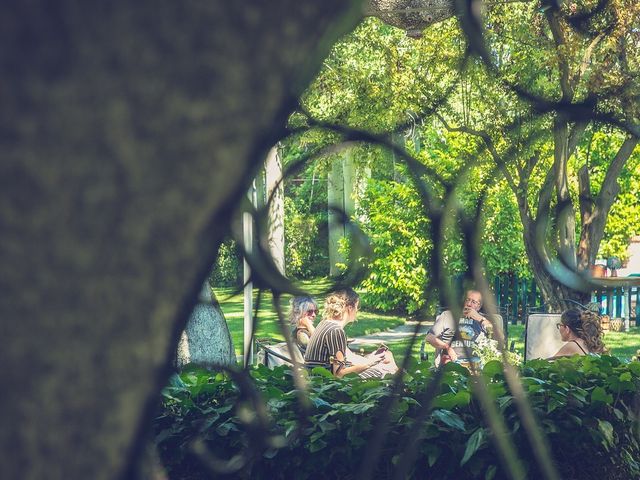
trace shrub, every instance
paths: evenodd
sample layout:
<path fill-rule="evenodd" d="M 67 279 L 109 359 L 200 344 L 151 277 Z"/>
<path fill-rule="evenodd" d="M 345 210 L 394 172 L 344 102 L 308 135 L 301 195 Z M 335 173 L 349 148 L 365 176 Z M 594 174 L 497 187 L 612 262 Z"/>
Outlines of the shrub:
<path fill-rule="evenodd" d="M 164 390 L 161 411 L 155 422 L 155 439 L 171 478 L 206 478 L 206 473 L 187 448 L 195 438 L 200 438 L 217 458 L 229 458 L 245 449 L 255 455 L 252 461 L 238 476 L 248 478 L 352 478 L 357 472 L 387 400 L 391 394 L 391 380 L 334 379 L 327 371 L 318 370 L 309 376 L 308 397 L 311 405 L 308 416 L 302 416 L 290 371 L 283 366 L 272 371 L 260 366 L 250 370 L 254 383 L 264 400 L 271 419 L 263 444 L 249 443 L 250 434 L 259 427 L 255 408 L 226 375 L 189 367 Z M 637 461 L 640 451 L 636 429 L 640 362 L 622 363 L 614 357 L 587 357 L 564 358 L 553 363 L 539 360 L 523 364 L 521 380 L 562 479 L 619 479 L 638 478 L 640 467 Z M 492 434 L 471 391 L 472 378 L 464 368 L 451 363 L 446 366 L 429 414 L 420 427 L 418 455 L 410 471 L 411 478 L 443 479 L 448 478 L 505 478 L 492 442 Z M 407 376 L 405 386 L 390 412 L 390 427 L 376 465 L 375 478 L 389 478 L 406 447 L 406 436 L 423 407 L 421 403 L 434 373 L 417 364 Z M 542 476 L 535 463 L 512 396 L 503 378 L 501 365 L 494 361 L 485 365 L 482 376 L 504 417 L 510 438 L 530 479 Z"/>
<path fill-rule="evenodd" d="M 371 180 L 366 195 L 362 202 L 361 208 L 368 216 L 362 228 L 371 241 L 374 257 L 369 266 L 370 275 L 361 283 L 364 289 L 363 302 L 369 306 L 383 311 L 400 310 L 412 313 L 424 306 L 424 295 L 427 279 L 425 267 L 427 264 L 432 245 L 428 237 L 428 221 L 420 212 L 420 197 L 410 185 L 394 182 L 382 182 Z"/>
<path fill-rule="evenodd" d="M 227 287 L 238 286 L 242 284 L 243 266 L 240 251 L 235 241 L 229 239 L 223 242 L 220 246 L 215 265 L 210 280 L 211 285 L 218 287 Z"/>
<path fill-rule="evenodd" d="M 287 275 L 298 278 L 308 278 L 318 274 L 317 269 L 317 263 L 318 251 L 316 243 L 318 232 L 317 218 L 313 215 L 301 213 L 293 200 L 287 197 L 285 200 L 285 263 Z"/>

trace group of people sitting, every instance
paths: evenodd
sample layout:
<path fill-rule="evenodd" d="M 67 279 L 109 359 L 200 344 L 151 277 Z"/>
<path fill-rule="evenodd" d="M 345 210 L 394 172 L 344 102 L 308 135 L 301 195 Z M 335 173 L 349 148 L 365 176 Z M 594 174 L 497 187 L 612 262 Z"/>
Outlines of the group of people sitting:
<path fill-rule="evenodd" d="M 348 287 L 329 294 L 325 301 L 322 320 L 316 326 L 314 322 L 318 313 L 318 305 L 311 296 L 294 297 L 291 302 L 290 317 L 293 340 L 304 357 L 305 366 L 309 368 L 320 366 L 327 368 L 338 378 L 353 372 L 364 378 L 380 378 L 396 372 L 398 368 L 391 352 L 383 346 L 374 352 L 364 356 L 352 352 L 349 347 L 344 327 L 356 319 L 359 306 L 359 295 Z M 451 361 L 459 363 L 471 369 L 479 365 L 480 361 L 473 348 L 482 336 L 487 336 L 493 324 L 481 313 L 482 303 L 482 293 L 475 290 L 468 290 L 465 295 L 460 317 L 457 322 L 452 311 L 448 309 L 439 315 L 427 334 L 426 341 L 436 349 L 436 367 Z M 570 309 L 563 313 L 557 326 L 564 345 L 551 358 L 592 353 L 607 353 L 602 339 L 602 329 L 599 316 L 593 312 Z"/>
<path fill-rule="evenodd" d="M 382 347 L 374 352 L 364 356 L 358 355 L 350 350 L 344 328 L 348 324 L 355 321 L 359 306 L 359 295 L 353 290 L 349 288 L 336 291 L 328 295 L 325 301 L 322 320 L 315 326 L 314 321 L 318 312 L 317 303 L 310 297 L 294 297 L 292 301 L 290 317 L 294 342 L 303 354 L 306 367 L 311 368 L 317 366 L 329 368 L 336 377 L 341 377 L 350 373 L 355 373 L 362 378 L 382 378 L 387 375 L 396 373 L 398 369 L 392 354 L 386 347 Z"/>

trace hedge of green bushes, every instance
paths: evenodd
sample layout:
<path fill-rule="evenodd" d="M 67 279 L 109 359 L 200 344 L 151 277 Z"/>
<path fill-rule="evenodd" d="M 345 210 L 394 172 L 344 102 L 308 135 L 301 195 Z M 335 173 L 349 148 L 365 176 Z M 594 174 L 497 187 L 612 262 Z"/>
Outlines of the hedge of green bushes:
<path fill-rule="evenodd" d="M 308 410 L 301 407 L 299 391 L 294 388 L 291 372 L 285 366 L 272 371 L 260 366 L 251 371 L 252 382 L 261 398 L 260 404 L 254 403 L 248 387 L 238 388 L 243 379 L 233 381 L 228 373 L 214 373 L 193 367 L 187 368 L 164 389 L 161 410 L 155 422 L 155 437 L 159 453 L 172 479 L 212 478 L 194 452 L 205 445 L 211 454 L 205 456 L 205 462 L 222 464 L 224 459 L 234 459 L 226 466 L 231 472 L 243 464 L 243 452 L 251 452 L 252 458 L 232 477 L 257 479 L 354 478 L 380 419 L 387 412 L 390 422 L 381 453 L 377 457 L 374 478 L 392 478 L 406 448 L 407 433 L 423 409 L 421 404 L 435 373 L 423 365 L 415 365 L 408 372 L 402 392 L 394 397 L 394 407 L 389 411 L 387 402 L 391 393 L 391 380 L 336 379 L 318 370 L 308 377 Z M 640 362 L 624 363 L 612 356 L 566 358 L 554 362 L 532 361 L 520 366 L 521 380 L 561 479 L 621 479 L 640 478 L 640 449 L 638 425 Z M 419 429 L 416 459 L 409 468 L 409 478 L 442 479 L 506 479 L 479 404 L 471 392 L 472 378 L 464 368 L 449 363 L 440 379 L 429 413 Z M 493 361 L 485 365 L 482 377 L 505 420 L 509 433 L 528 478 L 543 478 L 534 458 L 512 396 L 504 380 L 500 363 Z M 260 405 L 265 405 L 267 423 L 261 422 Z"/>

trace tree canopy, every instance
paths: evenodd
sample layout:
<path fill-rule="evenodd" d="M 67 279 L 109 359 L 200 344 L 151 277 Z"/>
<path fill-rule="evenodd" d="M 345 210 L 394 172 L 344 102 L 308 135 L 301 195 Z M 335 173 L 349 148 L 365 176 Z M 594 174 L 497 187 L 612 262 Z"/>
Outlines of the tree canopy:
<path fill-rule="evenodd" d="M 636 172 L 638 131 L 638 6 L 635 2 L 615 1 L 601 5 L 594 2 L 556 7 L 535 2 L 519 2 L 491 5 L 481 24 L 482 37 L 473 39 L 463 27 L 465 19 L 451 18 L 431 26 L 417 39 L 407 37 L 402 31 L 370 18 L 335 46 L 316 79 L 301 101 L 304 111 L 316 122 L 377 134 L 402 131 L 402 146 L 440 179 L 431 186 L 441 195 L 447 182 L 457 182 L 456 193 L 469 215 L 479 202 L 486 202 L 480 238 L 487 272 L 530 271 L 553 308 L 562 308 L 564 299 L 586 299 L 569 272 L 587 272 L 599 254 L 625 257 L 625 240 L 640 231 L 640 227 L 628 213 L 638 209 Z M 448 269 L 463 270 L 460 242 L 445 249 Z M 432 239 L 428 229 L 412 233 L 428 240 L 420 254 L 396 251 L 410 263 L 424 256 Z M 384 176 L 390 170 L 381 152 L 373 162 L 374 175 Z M 374 222 L 370 222 L 373 243 L 383 249 L 384 240 L 376 238 Z M 530 265 L 521 265 L 525 251 Z M 379 229 L 388 235 L 388 225 Z M 374 280 L 367 286 L 377 288 Z"/>

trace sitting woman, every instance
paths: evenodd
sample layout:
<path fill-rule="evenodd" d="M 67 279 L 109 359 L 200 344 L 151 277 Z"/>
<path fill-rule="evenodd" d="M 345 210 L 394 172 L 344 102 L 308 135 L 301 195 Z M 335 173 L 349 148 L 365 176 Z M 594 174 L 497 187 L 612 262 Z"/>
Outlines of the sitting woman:
<path fill-rule="evenodd" d="M 566 356 L 579 355 L 585 355 L 589 353 L 593 353 L 602 354 L 607 352 L 602 339 L 602 329 L 599 316 L 593 312 L 589 311 L 580 311 L 576 309 L 570 309 L 561 314 L 561 322 L 557 324 L 562 340 L 567 343 L 551 358 Z"/>
<path fill-rule="evenodd" d="M 309 296 L 298 296 L 292 298 L 290 302 L 290 309 L 289 318 L 292 329 L 292 337 L 293 341 L 298 347 L 303 356 L 310 339 L 315 330 L 314 321 L 318 312 L 318 307 L 314 299 Z"/>
<path fill-rule="evenodd" d="M 350 288 L 336 291 L 330 294 L 325 301 L 323 319 L 317 326 L 306 349 L 305 358 L 306 367 L 323 366 L 328 367 L 336 377 L 340 378 L 349 373 L 356 373 L 363 378 L 381 378 L 388 374 L 394 374 L 398 369 L 392 354 L 389 350 L 381 349 L 364 357 L 355 354 L 348 347 L 344 327 L 355 320 L 359 305 L 359 295 Z"/>

